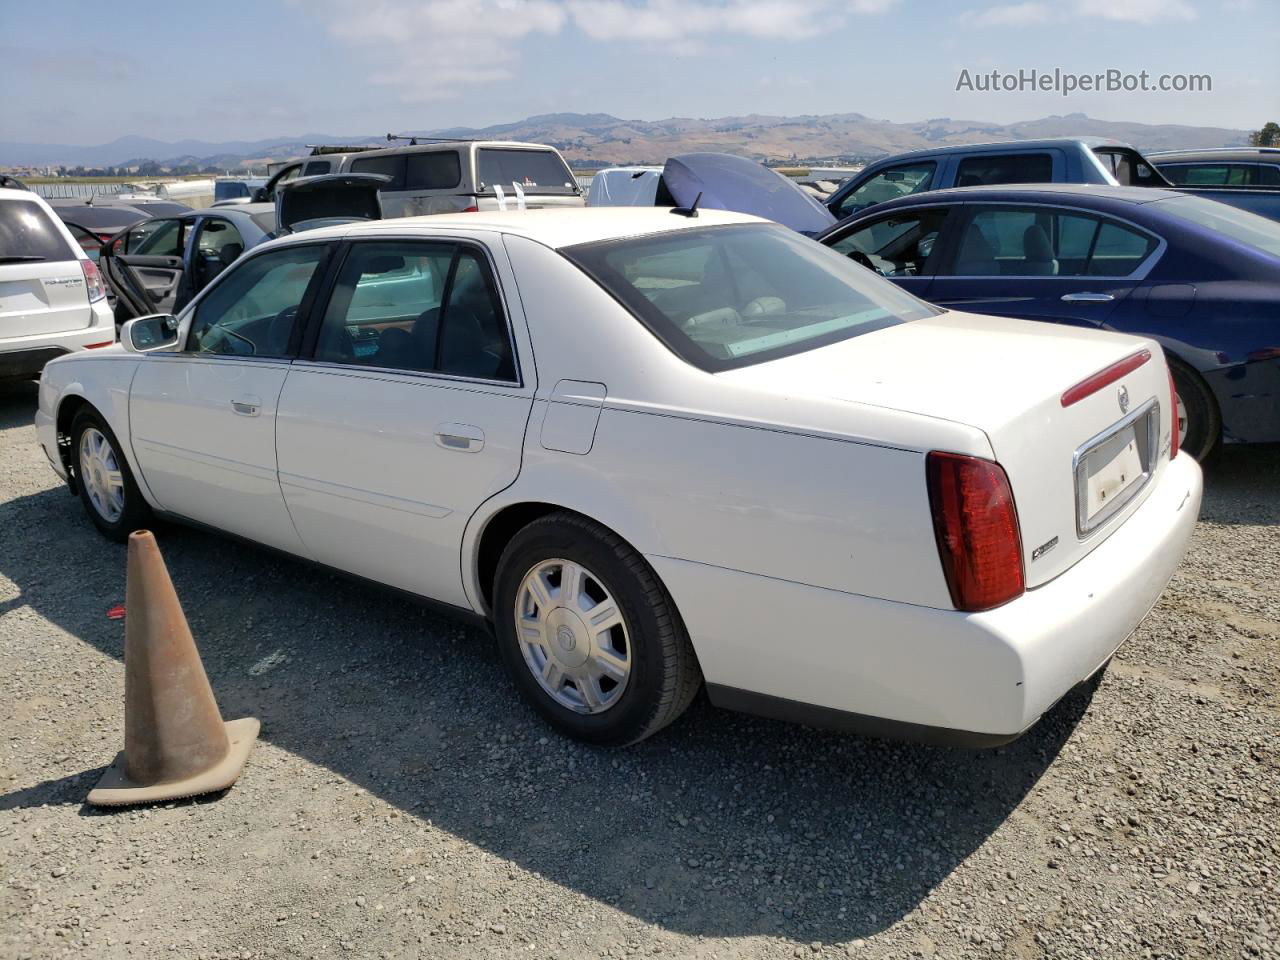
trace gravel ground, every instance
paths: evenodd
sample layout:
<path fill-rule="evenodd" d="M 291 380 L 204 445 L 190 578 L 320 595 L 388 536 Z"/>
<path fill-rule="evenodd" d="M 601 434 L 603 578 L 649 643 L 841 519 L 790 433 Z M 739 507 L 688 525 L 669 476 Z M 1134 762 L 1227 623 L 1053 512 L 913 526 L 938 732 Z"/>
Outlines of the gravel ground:
<path fill-rule="evenodd" d="M 0 957 L 631 957 L 1252 957 L 1280 957 L 1280 762 L 1277 689 L 1280 592 L 1280 449 L 1229 450 L 1210 468 L 1202 522 L 1173 584 L 1093 695 L 1074 693 L 1026 737 L 995 752 L 954 751 L 853 738 L 730 714 L 698 701 L 678 725 L 637 747 L 612 753 L 579 746 L 550 733 L 515 696 L 487 637 L 401 600 L 267 553 L 183 528 L 161 527 L 158 536 L 226 718 L 259 715 L 264 732 L 239 783 L 223 796 L 138 810 L 98 812 L 82 800 L 122 744 L 123 626 L 105 615 L 124 595 L 124 550 L 99 538 L 47 466 L 30 427 L 36 392 L 27 384 L 0 388 Z"/>

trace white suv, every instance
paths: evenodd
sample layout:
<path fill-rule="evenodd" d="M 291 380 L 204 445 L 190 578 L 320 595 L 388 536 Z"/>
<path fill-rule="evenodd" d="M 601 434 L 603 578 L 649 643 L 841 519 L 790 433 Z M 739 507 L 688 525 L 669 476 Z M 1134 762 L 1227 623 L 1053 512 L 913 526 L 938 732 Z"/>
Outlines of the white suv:
<path fill-rule="evenodd" d="M 47 360 L 72 351 L 112 345 L 116 339 L 116 331 L 104 284 L 96 267 L 42 197 L 23 189 L 0 189 L 0 380 L 37 377 Z"/>

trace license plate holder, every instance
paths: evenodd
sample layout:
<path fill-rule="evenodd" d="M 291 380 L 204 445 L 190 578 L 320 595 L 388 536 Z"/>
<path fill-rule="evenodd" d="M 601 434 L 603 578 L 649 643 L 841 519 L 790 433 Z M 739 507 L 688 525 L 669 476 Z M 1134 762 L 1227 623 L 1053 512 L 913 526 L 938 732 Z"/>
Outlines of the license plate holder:
<path fill-rule="evenodd" d="M 1086 537 L 1118 512 L 1142 490 L 1150 478 L 1156 457 L 1155 441 L 1158 436 L 1158 407 L 1154 399 L 1086 443 L 1076 452 L 1073 465 L 1075 477 L 1077 534 L 1082 538 Z"/>

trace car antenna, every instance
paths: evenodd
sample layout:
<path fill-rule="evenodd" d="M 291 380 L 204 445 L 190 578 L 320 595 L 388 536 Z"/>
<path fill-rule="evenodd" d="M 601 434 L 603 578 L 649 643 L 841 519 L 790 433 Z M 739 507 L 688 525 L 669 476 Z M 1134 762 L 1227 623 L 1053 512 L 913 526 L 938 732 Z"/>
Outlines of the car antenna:
<path fill-rule="evenodd" d="M 672 207 L 671 213 L 695 219 L 698 215 L 698 207 L 703 193 L 700 191 L 695 198 L 692 204 L 688 207 Z"/>

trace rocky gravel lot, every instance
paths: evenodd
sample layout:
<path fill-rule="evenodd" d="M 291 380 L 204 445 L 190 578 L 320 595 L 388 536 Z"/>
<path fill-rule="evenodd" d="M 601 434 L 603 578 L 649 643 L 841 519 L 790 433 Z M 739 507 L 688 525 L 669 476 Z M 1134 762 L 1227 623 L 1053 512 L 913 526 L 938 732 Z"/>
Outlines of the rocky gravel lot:
<path fill-rule="evenodd" d="M 612 753 L 574 745 L 549 732 L 515 696 L 487 637 L 400 599 L 204 533 L 164 526 L 157 533 L 225 717 L 260 716 L 264 732 L 238 785 L 221 797 L 111 813 L 83 806 L 84 796 L 123 743 L 123 625 L 105 612 L 124 597 L 124 550 L 99 538 L 47 466 L 31 428 L 35 388 L 0 387 L 0 958 L 559 957 L 1270 957 L 1280 956 L 1280 675 L 1280 449 L 1228 450 L 1208 471 L 1206 503 L 1191 551 L 1170 589 L 1093 694 L 1074 693 L 1026 737 L 1003 749 L 979 753 L 885 743 L 762 721 L 696 704 L 678 725 L 637 747 Z"/>

